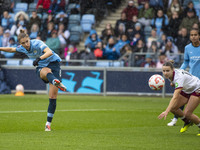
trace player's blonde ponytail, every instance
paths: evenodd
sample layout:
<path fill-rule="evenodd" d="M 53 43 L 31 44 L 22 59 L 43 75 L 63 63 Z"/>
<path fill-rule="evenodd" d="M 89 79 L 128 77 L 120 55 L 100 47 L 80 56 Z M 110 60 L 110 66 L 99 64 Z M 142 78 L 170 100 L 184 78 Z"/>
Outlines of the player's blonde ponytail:
<path fill-rule="evenodd" d="M 20 33 L 17 38 L 20 43 L 20 40 L 25 37 L 29 37 L 28 34 L 27 35 L 24 29 L 20 29 Z"/>

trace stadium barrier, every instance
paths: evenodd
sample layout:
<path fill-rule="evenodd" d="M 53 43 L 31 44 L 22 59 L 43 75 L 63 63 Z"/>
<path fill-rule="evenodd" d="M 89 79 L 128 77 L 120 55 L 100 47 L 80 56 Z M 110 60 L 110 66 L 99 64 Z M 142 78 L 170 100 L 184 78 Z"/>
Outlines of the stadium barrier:
<path fill-rule="evenodd" d="M 154 91 L 150 89 L 148 85 L 148 81 L 151 75 L 156 74 L 162 74 L 160 69 L 153 69 L 126 67 L 84 67 L 76 66 L 72 67 L 68 66 L 61 66 L 62 72 L 62 83 L 66 86 L 68 90 L 68 94 L 84 94 L 107 95 L 143 95 L 150 96 L 152 95 L 165 97 L 165 95 L 171 95 L 174 89 L 170 85 L 166 79 L 166 86 L 160 91 Z M 8 83 L 13 93 L 17 84 L 21 84 L 24 86 L 25 92 L 43 93 L 47 93 L 48 88 L 39 77 L 35 74 L 35 67 L 29 66 L 11 66 L 3 65 L 2 67 L 5 73 L 7 83 Z M 61 91 L 58 92 L 65 94 Z"/>

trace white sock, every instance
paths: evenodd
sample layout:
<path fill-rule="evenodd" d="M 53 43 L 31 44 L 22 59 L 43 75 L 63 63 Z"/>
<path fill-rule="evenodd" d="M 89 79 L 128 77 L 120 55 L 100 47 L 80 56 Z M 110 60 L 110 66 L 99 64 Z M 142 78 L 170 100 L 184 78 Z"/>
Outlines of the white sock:
<path fill-rule="evenodd" d="M 46 125 L 47 125 L 51 126 L 51 122 L 48 122 L 47 120 Z"/>

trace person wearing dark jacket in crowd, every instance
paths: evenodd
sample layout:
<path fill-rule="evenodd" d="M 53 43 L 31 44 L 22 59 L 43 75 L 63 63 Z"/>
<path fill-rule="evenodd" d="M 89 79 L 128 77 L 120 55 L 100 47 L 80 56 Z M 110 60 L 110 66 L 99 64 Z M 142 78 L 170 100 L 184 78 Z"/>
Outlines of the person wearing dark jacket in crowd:
<path fill-rule="evenodd" d="M 132 18 L 134 15 L 138 16 L 138 9 L 134 6 L 134 2 L 131 0 L 129 0 L 128 5 L 122 12 L 126 14 L 127 21 L 128 20 L 132 20 Z"/>

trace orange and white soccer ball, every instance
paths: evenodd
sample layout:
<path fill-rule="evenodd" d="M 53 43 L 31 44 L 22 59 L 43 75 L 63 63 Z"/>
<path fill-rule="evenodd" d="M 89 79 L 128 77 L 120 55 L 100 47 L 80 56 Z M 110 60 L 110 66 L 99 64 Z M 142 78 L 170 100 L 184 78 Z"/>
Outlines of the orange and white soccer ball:
<path fill-rule="evenodd" d="M 158 74 L 154 74 L 156 75 L 152 75 L 149 79 L 148 83 L 150 88 L 153 90 L 158 90 L 162 89 L 165 84 L 165 82 L 164 78 L 160 75 Z"/>

